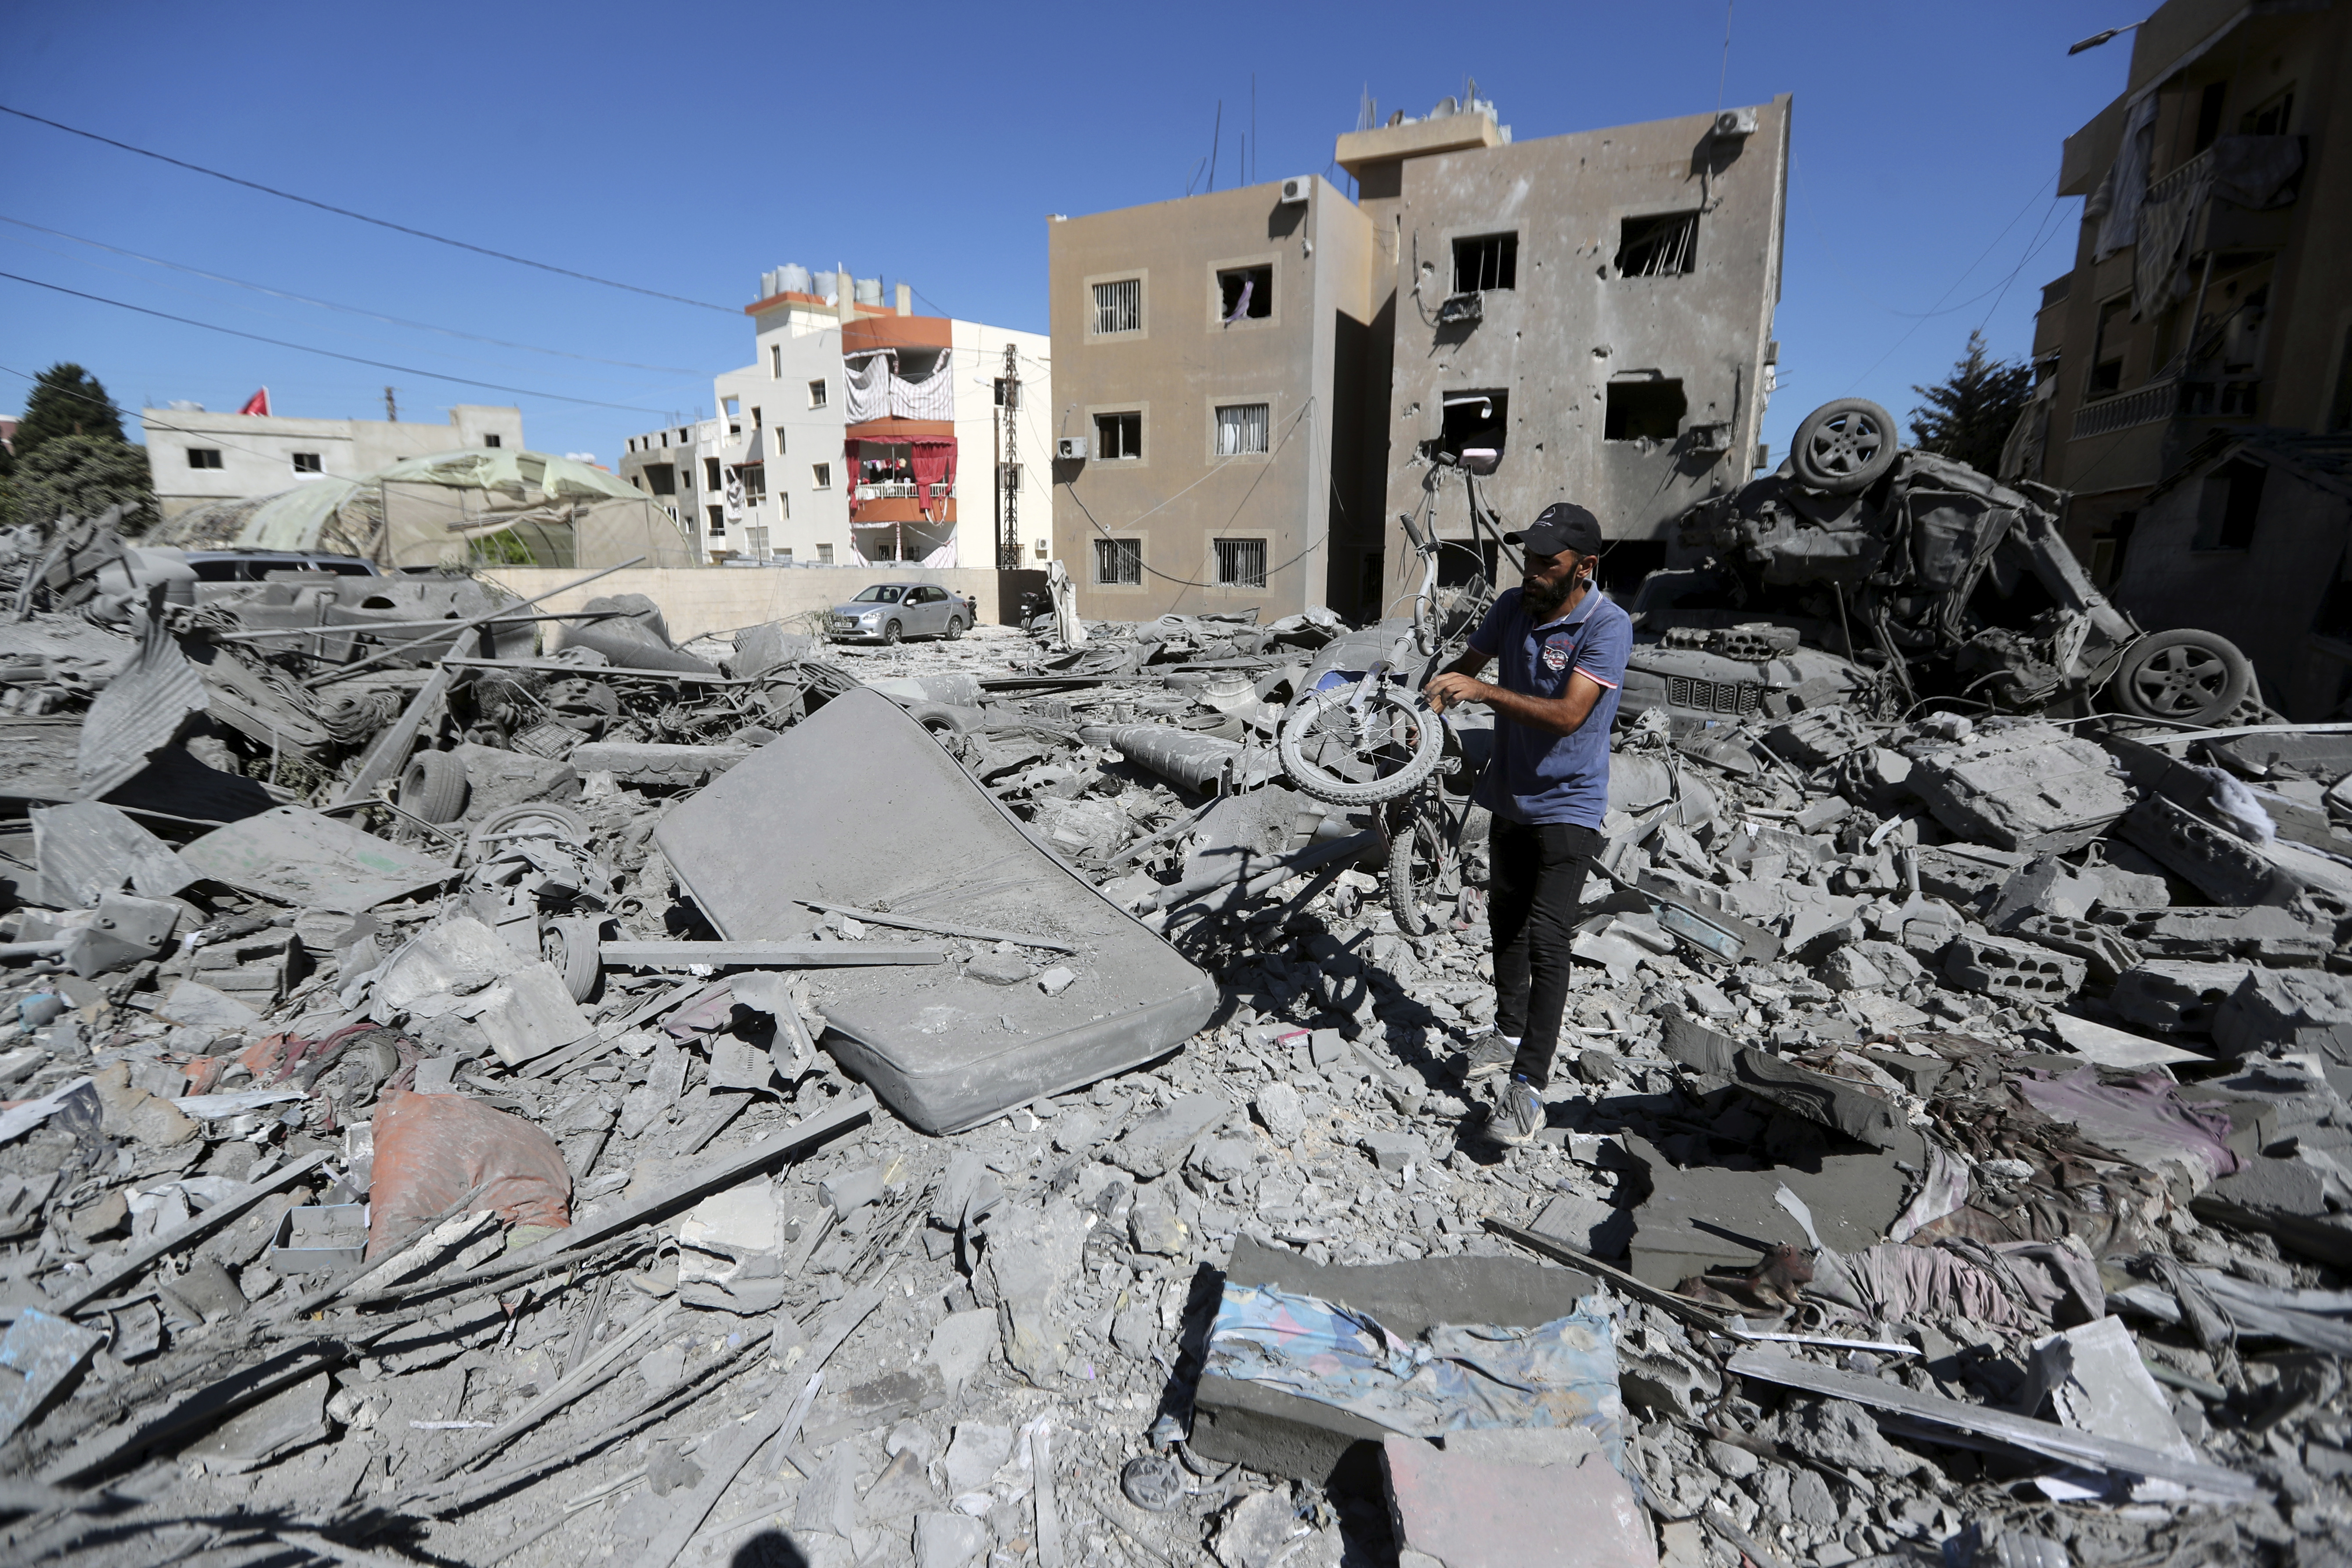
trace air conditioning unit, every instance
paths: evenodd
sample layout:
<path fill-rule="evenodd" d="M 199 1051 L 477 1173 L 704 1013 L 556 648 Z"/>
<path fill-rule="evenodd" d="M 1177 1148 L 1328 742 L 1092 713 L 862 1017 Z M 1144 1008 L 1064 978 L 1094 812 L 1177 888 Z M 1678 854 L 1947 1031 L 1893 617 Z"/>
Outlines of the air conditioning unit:
<path fill-rule="evenodd" d="M 1087 441 L 1086 437 L 1061 437 L 1055 439 L 1055 457 L 1057 460 L 1073 461 L 1084 461 L 1087 456 Z"/>
<path fill-rule="evenodd" d="M 1758 113 L 1753 106 L 1723 110 L 1716 116 L 1712 133 L 1718 138 L 1744 137 L 1752 134 L 1758 130 Z"/>
<path fill-rule="evenodd" d="M 1289 177 L 1283 181 L 1280 187 L 1279 203 L 1286 205 L 1304 204 L 1309 200 L 1312 184 L 1312 176 Z"/>

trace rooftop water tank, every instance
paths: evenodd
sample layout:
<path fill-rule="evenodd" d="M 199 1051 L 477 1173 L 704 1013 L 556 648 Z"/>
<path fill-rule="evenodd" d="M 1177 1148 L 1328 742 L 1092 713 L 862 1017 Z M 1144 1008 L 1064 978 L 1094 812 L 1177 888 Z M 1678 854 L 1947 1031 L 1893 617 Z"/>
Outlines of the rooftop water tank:
<path fill-rule="evenodd" d="M 856 303 L 878 307 L 883 304 L 883 284 L 881 279 L 856 279 L 854 299 Z"/>
<path fill-rule="evenodd" d="M 786 264 L 778 269 L 779 285 L 777 292 L 792 292 L 806 294 L 812 291 L 813 278 L 808 269 L 796 264 Z"/>

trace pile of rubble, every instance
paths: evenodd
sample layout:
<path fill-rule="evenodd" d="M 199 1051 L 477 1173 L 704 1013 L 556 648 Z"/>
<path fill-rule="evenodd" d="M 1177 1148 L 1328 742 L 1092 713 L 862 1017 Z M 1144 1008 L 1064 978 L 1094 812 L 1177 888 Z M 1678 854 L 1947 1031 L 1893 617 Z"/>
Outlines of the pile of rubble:
<path fill-rule="evenodd" d="M 1622 730 L 1549 1131 L 1516 1150 L 1489 1141 L 1461 1065 L 1492 1015 L 1472 730 L 1412 803 L 1335 805 L 1297 786 L 1274 743 L 1290 704 L 1395 632 L 1200 616 L 866 650 L 774 625 L 675 647 L 655 605 L 621 596 L 558 616 L 446 578 L 398 583 L 396 610 L 352 604 L 312 574 L 199 595 L 93 524 L 17 542 L 0 686 L 22 824 L 0 840 L 13 894 L 0 1068 L 0 1462 L 10 1561 L 1185 1564 L 1697 1563 L 2336 1562 L 2347 1530 L 2352 1110 L 2352 732 L 1920 715 L 1885 723 L 1817 689 L 1736 722 L 1692 723 L 1658 706 Z"/>

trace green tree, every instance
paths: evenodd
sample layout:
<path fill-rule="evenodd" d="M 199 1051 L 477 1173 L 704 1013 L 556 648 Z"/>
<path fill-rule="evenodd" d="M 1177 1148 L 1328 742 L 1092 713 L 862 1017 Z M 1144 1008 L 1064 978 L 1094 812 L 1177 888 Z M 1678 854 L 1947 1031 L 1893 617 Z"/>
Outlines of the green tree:
<path fill-rule="evenodd" d="M 1912 386 L 1926 403 L 1911 412 L 1909 425 L 1916 447 L 1967 465 L 1989 475 L 1996 473 L 2005 441 L 2027 403 L 2033 384 L 2030 364 L 1998 361 L 1989 355 L 1980 331 L 1971 331 L 1966 353 L 1946 381 L 1934 386 Z"/>
<path fill-rule="evenodd" d="M 103 436 L 121 443 L 124 438 L 121 414 L 100 383 L 77 363 L 58 363 L 41 374 L 28 397 L 13 439 L 14 457 L 21 463 L 40 445 L 54 438 L 69 436 Z"/>
<path fill-rule="evenodd" d="M 94 516 L 119 503 L 128 508 L 120 523 L 124 536 L 134 537 L 156 519 L 155 500 L 145 451 L 117 437 L 101 435 L 69 435 L 48 439 L 17 460 L 14 474 L 0 483 L 0 522 L 51 525 L 60 515 Z"/>

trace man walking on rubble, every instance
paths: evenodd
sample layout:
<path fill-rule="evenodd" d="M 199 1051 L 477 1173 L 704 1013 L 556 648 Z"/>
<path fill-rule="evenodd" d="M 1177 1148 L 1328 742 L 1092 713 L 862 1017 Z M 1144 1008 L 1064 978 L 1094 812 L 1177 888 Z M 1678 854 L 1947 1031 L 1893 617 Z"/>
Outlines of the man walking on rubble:
<path fill-rule="evenodd" d="M 1610 738 L 1633 638 L 1629 616 L 1594 587 L 1593 574 L 1603 542 L 1593 513 L 1571 503 L 1554 503 L 1523 531 L 1504 535 L 1524 552 L 1523 584 L 1502 594 L 1469 639 L 1466 652 L 1427 684 L 1433 708 L 1474 701 L 1492 707 L 1496 718 L 1493 751 L 1473 798 L 1493 813 L 1488 907 L 1496 999 L 1495 1030 L 1471 1047 L 1468 1078 L 1509 1075 L 1496 1097 L 1489 1126 L 1504 1143 L 1526 1143 L 1545 1125 L 1542 1094 L 1549 1080 L 1571 979 L 1570 945 L 1585 879 L 1601 842 L 1600 829 L 1607 807 Z M 1497 658 L 1499 683 L 1477 679 L 1477 672 Z"/>

